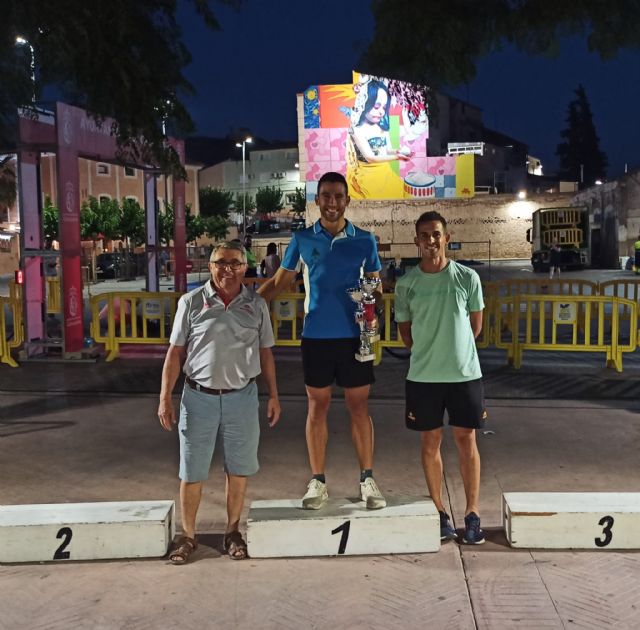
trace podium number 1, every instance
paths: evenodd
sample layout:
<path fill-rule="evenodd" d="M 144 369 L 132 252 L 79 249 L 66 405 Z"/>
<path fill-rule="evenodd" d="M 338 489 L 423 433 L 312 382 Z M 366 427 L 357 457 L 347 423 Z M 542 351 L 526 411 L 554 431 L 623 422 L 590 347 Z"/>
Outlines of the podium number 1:
<path fill-rule="evenodd" d="M 338 555 L 343 555 L 345 552 L 349 536 L 350 526 L 350 521 L 347 521 L 330 532 L 334 535 L 341 532 L 341 535 L 338 552 Z"/>
<path fill-rule="evenodd" d="M 611 543 L 612 537 L 612 529 L 614 522 L 614 518 L 611 516 L 604 516 L 599 520 L 598 524 L 603 527 L 602 534 L 605 538 L 595 538 L 594 542 L 597 547 L 605 547 Z"/>
<path fill-rule="evenodd" d="M 71 541 L 72 537 L 72 532 L 71 528 L 67 527 L 62 527 L 58 532 L 56 536 L 58 539 L 62 538 L 63 540 L 62 544 L 58 547 L 54 554 L 53 560 L 70 559 L 70 552 L 65 550 Z"/>

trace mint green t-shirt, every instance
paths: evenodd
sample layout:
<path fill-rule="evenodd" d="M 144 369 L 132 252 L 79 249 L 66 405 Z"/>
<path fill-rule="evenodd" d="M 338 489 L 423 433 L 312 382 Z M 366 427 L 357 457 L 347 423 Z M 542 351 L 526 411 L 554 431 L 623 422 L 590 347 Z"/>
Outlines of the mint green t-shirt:
<path fill-rule="evenodd" d="M 484 306 L 480 278 L 475 271 L 450 260 L 445 268 L 437 273 L 425 273 L 417 266 L 398 280 L 395 290 L 395 318 L 398 323 L 410 321 L 413 343 L 407 379 L 416 382 L 462 382 L 482 378 L 481 370 L 469 317 L 469 313 L 483 310 Z"/>

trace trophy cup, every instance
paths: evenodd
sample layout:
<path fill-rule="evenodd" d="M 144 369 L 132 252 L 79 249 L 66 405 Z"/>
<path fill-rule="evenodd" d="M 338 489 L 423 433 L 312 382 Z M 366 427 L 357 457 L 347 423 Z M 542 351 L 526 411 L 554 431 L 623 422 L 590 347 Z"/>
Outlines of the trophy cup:
<path fill-rule="evenodd" d="M 376 317 L 374 292 L 379 288 L 380 282 L 379 278 L 371 277 L 365 277 L 360 279 L 358 287 L 346 290 L 352 300 L 356 303 L 357 307 L 355 318 L 360 330 L 360 347 L 354 358 L 361 362 L 370 361 L 375 360 L 375 354 L 372 348 L 372 344 L 380 339 Z"/>

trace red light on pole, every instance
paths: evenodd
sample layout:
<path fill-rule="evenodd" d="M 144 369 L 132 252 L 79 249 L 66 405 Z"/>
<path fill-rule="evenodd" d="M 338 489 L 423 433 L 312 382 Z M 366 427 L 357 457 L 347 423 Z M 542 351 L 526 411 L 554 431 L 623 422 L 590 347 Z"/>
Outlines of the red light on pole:
<path fill-rule="evenodd" d="M 23 270 L 19 269 L 15 271 L 15 283 L 19 285 L 23 285 L 24 283 L 24 274 Z"/>

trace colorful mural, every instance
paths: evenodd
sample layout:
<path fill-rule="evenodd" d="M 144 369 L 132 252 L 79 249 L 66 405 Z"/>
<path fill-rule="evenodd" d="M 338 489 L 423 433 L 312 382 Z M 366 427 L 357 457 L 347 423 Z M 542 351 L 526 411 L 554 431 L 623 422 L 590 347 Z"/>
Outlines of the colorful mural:
<path fill-rule="evenodd" d="M 336 171 L 345 175 L 349 184 L 351 197 L 355 199 L 380 199 L 470 197 L 474 195 L 474 155 L 450 156 L 427 156 L 427 142 L 429 131 L 428 112 L 424 88 L 400 81 L 354 73 L 352 84 L 338 85 L 310 86 L 304 93 L 304 142 L 308 165 L 306 177 L 308 192 L 316 192 L 313 185 L 326 171 Z"/>

